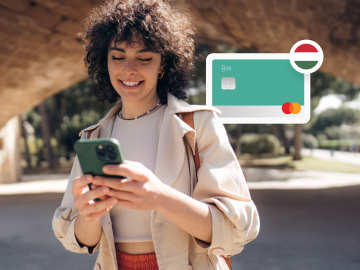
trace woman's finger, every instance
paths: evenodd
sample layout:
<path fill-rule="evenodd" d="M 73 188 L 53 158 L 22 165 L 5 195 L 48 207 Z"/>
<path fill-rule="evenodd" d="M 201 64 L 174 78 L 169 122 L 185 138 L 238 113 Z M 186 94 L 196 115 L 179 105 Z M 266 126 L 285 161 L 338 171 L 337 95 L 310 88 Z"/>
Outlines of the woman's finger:
<path fill-rule="evenodd" d="M 111 189 L 108 195 L 113 198 L 116 198 L 120 200 L 124 200 L 132 202 L 139 202 L 139 196 L 134 193 L 131 192 L 119 191 Z"/>
<path fill-rule="evenodd" d="M 96 202 L 92 204 L 90 204 L 86 206 L 80 210 L 79 211 L 80 214 L 87 217 L 91 214 L 100 212 L 105 210 L 110 207 L 110 208 L 115 205 L 117 204 L 118 200 L 115 198 L 109 198 L 109 199 L 102 201 Z"/>
<path fill-rule="evenodd" d="M 137 167 L 133 165 L 129 164 L 125 164 L 123 163 L 119 165 L 107 165 L 103 167 L 103 172 L 110 175 L 117 175 L 127 177 L 129 177 L 134 180 L 139 181 L 147 181 L 148 177 L 149 171 L 146 167 Z"/>
<path fill-rule="evenodd" d="M 107 187 L 103 187 L 93 190 L 92 190 L 74 199 L 74 204 L 79 210 L 89 204 L 89 201 L 95 200 L 95 199 L 105 195 L 109 193 L 110 189 Z"/>
<path fill-rule="evenodd" d="M 91 190 L 95 190 L 100 188 L 103 186 L 99 185 L 96 185 L 92 184 L 91 189 Z"/>
<path fill-rule="evenodd" d="M 78 177 L 73 180 L 72 188 L 72 192 L 74 196 L 75 197 L 79 196 L 81 193 L 83 189 L 83 186 L 88 184 L 92 182 L 93 180 L 93 179 L 92 175 L 85 175 Z"/>
<path fill-rule="evenodd" d="M 100 196 L 99 199 L 104 200 L 109 199 L 107 198 L 111 198 L 107 195 L 103 195 L 105 196 Z M 92 187 L 92 191 L 93 190 L 97 189 L 102 187 L 103 186 L 92 185 L 91 189 Z"/>
<path fill-rule="evenodd" d="M 145 167 L 142 163 L 128 160 L 124 160 L 123 163 L 132 165 L 136 167 L 143 168 L 141 167 Z"/>
<path fill-rule="evenodd" d="M 134 192 L 138 189 L 141 184 L 141 182 L 135 181 L 130 181 L 126 179 L 122 179 L 112 178 L 106 177 L 96 176 L 93 181 L 98 185 L 103 186 L 109 187 L 109 188 L 117 190 L 121 190 L 125 191 Z"/>
<path fill-rule="evenodd" d="M 136 209 L 136 204 L 130 201 L 123 200 L 119 200 L 118 205 L 119 205 L 132 209 Z"/>
<path fill-rule="evenodd" d="M 82 185 L 81 194 L 84 194 L 90 191 L 89 186 L 88 185 L 84 185 L 83 187 Z"/>

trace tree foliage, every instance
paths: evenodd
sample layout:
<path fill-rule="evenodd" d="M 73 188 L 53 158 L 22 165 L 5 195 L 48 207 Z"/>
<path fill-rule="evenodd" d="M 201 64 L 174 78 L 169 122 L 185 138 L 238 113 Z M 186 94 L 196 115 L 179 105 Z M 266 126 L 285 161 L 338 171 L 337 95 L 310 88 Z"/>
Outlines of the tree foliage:
<path fill-rule="evenodd" d="M 344 123 L 348 124 L 349 125 L 355 125 L 360 123 L 360 110 L 358 110 L 351 108 L 343 107 L 341 107 L 337 109 L 326 109 L 328 110 L 322 112 L 316 117 L 316 121 L 313 124 L 310 130 L 315 135 L 320 132 L 324 131 L 327 127 L 335 126 L 339 126 Z"/>
<path fill-rule="evenodd" d="M 73 145 L 79 138 L 78 134 L 83 129 L 98 122 L 110 109 L 114 105 L 111 105 L 106 102 L 100 102 L 92 92 L 92 85 L 91 80 L 87 79 L 66 89 L 62 92 L 55 95 L 47 99 L 46 102 L 52 137 L 59 138 L 59 134 L 62 134 L 60 143 L 63 147 L 64 152 L 63 155 L 68 156 L 73 150 Z M 38 137 L 42 137 L 40 125 L 41 119 L 37 107 L 27 111 L 27 116 L 28 120 L 35 129 L 35 135 Z M 61 113 L 62 109 L 65 109 L 63 117 Z"/>

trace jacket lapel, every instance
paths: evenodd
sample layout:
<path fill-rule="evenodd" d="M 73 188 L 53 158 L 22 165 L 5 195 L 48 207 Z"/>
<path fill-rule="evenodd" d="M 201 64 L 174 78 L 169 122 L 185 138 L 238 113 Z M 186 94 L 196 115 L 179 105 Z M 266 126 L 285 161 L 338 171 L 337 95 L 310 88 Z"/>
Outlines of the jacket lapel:
<path fill-rule="evenodd" d="M 185 152 L 183 141 L 183 136 L 188 133 L 192 133 L 190 137 L 195 138 L 195 131 L 189 126 L 185 123 L 168 107 L 166 107 L 163 117 L 160 130 L 159 140 L 156 159 L 155 174 L 165 185 L 172 186 L 180 171 L 183 164 Z"/>

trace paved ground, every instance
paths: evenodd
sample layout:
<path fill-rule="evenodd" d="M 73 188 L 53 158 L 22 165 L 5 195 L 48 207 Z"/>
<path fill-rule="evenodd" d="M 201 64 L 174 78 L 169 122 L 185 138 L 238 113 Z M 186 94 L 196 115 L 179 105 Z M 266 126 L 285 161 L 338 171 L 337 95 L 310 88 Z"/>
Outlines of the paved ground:
<path fill-rule="evenodd" d="M 260 233 L 257 239 L 245 246 L 245 250 L 234 258 L 234 269 L 245 270 L 276 270 L 280 269 L 291 270 L 337 270 L 341 269 L 354 270 L 360 269 L 360 186 L 313 190 L 252 190 L 251 193 L 260 213 L 261 223 Z"/>
<path fill-rule="evenodd" d="M 302 155 L 308 156 L 312 156 L 312 157 L 324 160 L 331 160 L 349 164 L 360 166 L 360 153 L 355 153 L 339 151 L 333 151 L 332 155 L 330 150 L 317 149 L 313 149 L 313 150 L 303 148 L 301 152 Z"/>
<path fill-rule="evenodd" d="M 293 270 L 336 270 L 340 269 L 353 270 L 360 270 L 360 217 L 359 213 L 360 205 L 360 186 L 356 186 L 326 189 L 300 190 L 252 190 L 251 194 L 258 208 L 261 219 L 261 232 L 256 240 L 246 246 L 244 252 L 232 258 L 234 269 L 245 270 L 275 270 L 280 269 Z M 73 269 L 81 270 L 92 269 L 96 257 L 83 254 L 75 254 L 65 250 L 61 244 L 55 239 L 51 226 L 51 221 L 54 211 L 62 199 L 62 194 L 54 193 L 42 194 L 0 195 L 0 269 L 17 270 L 50 269 L 54 270 Z"/>
<path fill-rule="evenodd" d="M 243 168 L 244 171 L 248 179 L 248 185 L 250 189 L 313 189 L 337 187 L 360 185 L 360 178 L 359 174 L 349 173 L 340 173 L 316 171 L 299 171 L 274 169 L 252 168 Z M 49 193 L 49 192 L 60 193 L 65 192 L 68 180 L 68 175 L 64 174 L 60 174 L 56 175 L 23 175 L 22 182 L 10 184 L 0 184 L 0 195 L 5 195 Z"/>
<path fill-rule="evenodd" d="M 59 241 L 55 237 L 51 227 L 52 216 L 55 210 L 60 204 L 63 194 L 40 194 L 4 195 L 0 196 L 0 269 L 15 270 L 59 270 L 72 269 L 81 270 L 92 269 L 96 258 L 85 254 L 76 254 L 65 250 Z"/>
<path fill-rule="evenodd" d="M 248 185 L 250 189 L 312 189 L 327 188 L 360 185 L 360 175 L 355 173 L 323 172 L 325 171 L 303 171 L 285 170 L 275 169 L 253 168 L 243 168 L 248 180 Z"/>

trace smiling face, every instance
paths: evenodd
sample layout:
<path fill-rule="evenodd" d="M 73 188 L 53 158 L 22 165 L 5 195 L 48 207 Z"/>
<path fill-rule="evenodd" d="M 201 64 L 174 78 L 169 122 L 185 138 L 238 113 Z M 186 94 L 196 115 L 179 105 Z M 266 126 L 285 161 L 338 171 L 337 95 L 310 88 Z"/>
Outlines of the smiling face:
<path fill-rule="evenodd" d="M 134 43 L 131 45 L 127 45 L 126 42 L 116 43 L 112 41 L 109 47 L 108 54 L 108 69 L 111 82 L 114 88 L 121 97 L 122 101 L 132 102 L 158 99 L 156 89 L 159 72 L 163 72 L 164 62 L 159 54 L 151 51 L 150 49 L 143 46 L 142 42 Z"/>

